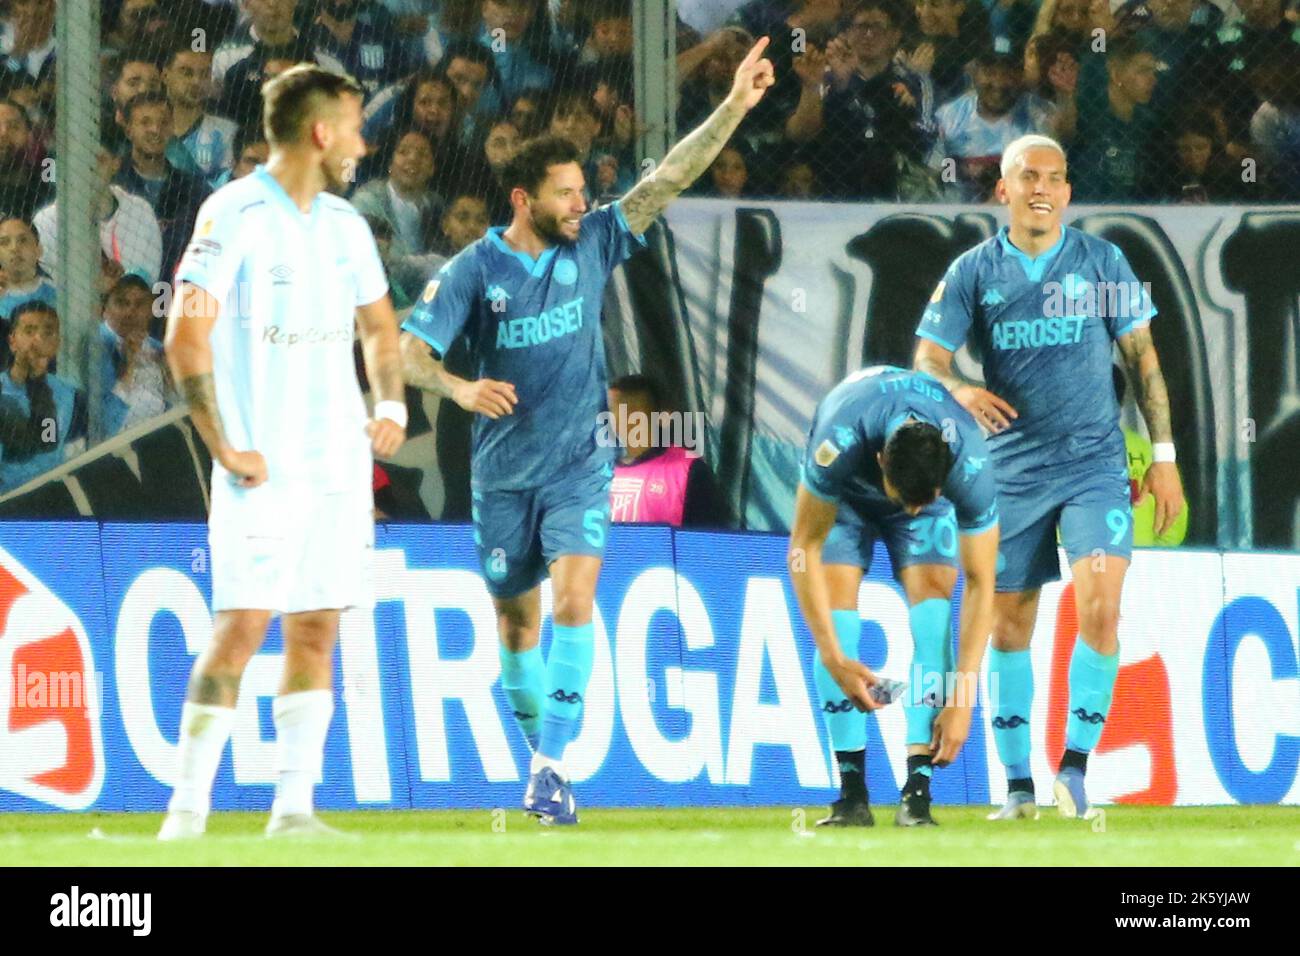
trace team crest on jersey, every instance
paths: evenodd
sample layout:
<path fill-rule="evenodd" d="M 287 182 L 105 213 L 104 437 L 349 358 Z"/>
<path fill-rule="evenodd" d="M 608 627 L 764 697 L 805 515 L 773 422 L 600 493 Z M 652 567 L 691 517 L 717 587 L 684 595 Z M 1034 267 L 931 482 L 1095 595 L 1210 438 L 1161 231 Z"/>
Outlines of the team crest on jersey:
<path fill-rule="evenodd" d="M 946 285 L 946 280 L 941 280 L 936 287 L 930 299 L 931 304 L 937 304 L 941 301 Z"/>
<path fill-rule="evenodd" d="M 981 305 L 987 307 L 1001 305 L 1005 303 L 1005 297 L 996 289 L 991 288 L 985 292 L 981 299 Z"/>
<path fill-rule="evenodd" d="M 427 304 L 432 302 L 440 285 L 440 280 L 435 278 L 428 283 L 421 298 L 423 303 Z"/>
<path fill-rule="evenodd" d="M 814 454 L 814 460 L 817 465 L 822 468 L 829 467 L 836 459 L 840 455 L 840 451 L 828 438 L 819 445 Z"/>
<path fill-rule="evenodd" d="M 1078 300 L 1085 299 L 1091 294 L 1092 288 L 1091 283 L 1076 273 L 1069 273 L 1062 279 L 1061 289 L 1064 296 L 1070 300 Z"/>
<path fill-rule="evenodd" d="M 378 70 L 383 68 L 385 61 L 385 52 L 383 46 L 378 44 L 362 44 L 359 51 L 359 56 L 362 66 L 369 70 Z"/>
<path fill-rule="evenodd" d="M 968 481 L 972 480 L 983 468 L 985 462 L 985 458 L 970 457 L 963 463 L 963 470 L 964 478 Z"/>
<path fill-rule="evenodd" d="M 851 428 L 843 426 L 836 426 L 834 429 L 835 442 L 841 450 L 846 450 L 855 443 L 855 435 Z"/>
<path fill-rule="evenodd" d="M 510 300 L 511 296 L 499 285 L 492 285 L 486 292 L 485 299 L 495 305 L 503 303 Z"/>
<path fill-rule="evenodd" d="M 564 258 L 557 261 L 553 272 L 553 275 L 557 283 L 564 285 L 571 285 L 576 282 L 578 275 L 578 269 L 576 264 L 572 259 Z"/>

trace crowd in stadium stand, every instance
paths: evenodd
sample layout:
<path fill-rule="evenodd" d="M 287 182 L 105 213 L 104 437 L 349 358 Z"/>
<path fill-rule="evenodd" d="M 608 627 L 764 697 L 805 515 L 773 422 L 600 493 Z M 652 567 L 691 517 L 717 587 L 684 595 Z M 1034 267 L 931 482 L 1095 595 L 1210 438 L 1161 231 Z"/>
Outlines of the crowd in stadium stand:
<path fill-rule="evenodd" d="M 1255 202 L 1300 200 L 1300 31 L 1295 0 L 955 0 L 735 0 L 720 28 L 702 35 L 679 19 L 677 33 L 678 135 L 700 122 L 726 95 L 735 67 L 758 36 L 769 35 L 777 82 L 692 192 L 706 197 L 989 202 L 1002 146 L 1023 133 L 1043 131 L 1067 144 L 1076 202 Z M 99 288 L 113 363 L 111 429 L 169 403 L 164 362 L 157 361 L 158 316 L 139 329 L 125 318 L 140 290 L 171 276 L 208 193 L 249 172 L 269 154 L 258 123 L 260 85 L 295 63 L 309 61 L 354 74 L 366 91 L 364 134 L 370 149 L 349 196 L 377 234 L 399 309 L 415 300 L 433 268 L 510 215 L 501 168 L 521 140 L 546 130 L 573 140 L 582 157 L 592 202 L 625 193 L 639 174 L 635 149 L 640 122 L 633 98 L 633 0 L 102 0 L 102 109 L 96 208 L 103 254 Z M 0 1 L 0 233 L 0 349 L 9 359 L 10 313 L 29 300 L 51 304 L 58 274 L 53 146 L 56 0 Z"/>

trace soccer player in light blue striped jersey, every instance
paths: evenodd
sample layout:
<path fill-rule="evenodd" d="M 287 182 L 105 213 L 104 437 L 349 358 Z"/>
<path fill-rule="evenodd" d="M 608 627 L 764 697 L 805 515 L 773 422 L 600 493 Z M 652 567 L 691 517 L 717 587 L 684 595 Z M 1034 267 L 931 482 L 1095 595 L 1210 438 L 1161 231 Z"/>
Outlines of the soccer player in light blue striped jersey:
<path fill-rule="evenodd" d="M 997 478 L 1002 534 L 990 667 L 994 740 L 1008 776 L 1008 801 L 990 820 L 1038 816 L 1030 767 L 1030 717 L 1033 689 L 1029 650 L 1042 584 L 1059 579 L 1057 532 L 1070 564 L 1078 608 L 1079 634 L 1070 663 L 1066 745 L 1053 788 L 1061 815 L 1081 818 L 1089 810 L 1084 784 L 1087 760 L 1102 735 L 1118 667 L 1118 621 L 1122 586 L 1132 553 L 1132 525 L 1125 445 L 1112 383 L 1112 354 L 1116 345 L 1128 366 L 1155 449 L 1155 462 L 1144 480 L 1143 493 L 1155 496 L 1157 532 L 1171 524 L 1182 508 L 1183 492 L 1176 467 L 1169 399 L 1149 327 L 1157 308 L 1116 245 L 1060 224 L 1071 195 L 1063 149 L 1053 139 L 1032 134 L 1012 142 L 1003 153 L 996 195 L 1010 212 L 1010 225 L 954 260 L 939 284 L 919 324 L 915 367 L 938 378 L 987 430 Z M 987 389 L 967 381 L 952 371 L 952 356 L 969 338 L 980 347 Z"/>
<path fill-rule="evenodd" d="M 472 518 L 479 557 L 498 618 L 503 686 L 521 729 L 534 752 L 523 808 L 547 824 L 577 824 L 576 802 L 563 765 L 563 753 L 578 728 L 593 656 L 593 605 L 609 520 L 614 443 L 600 438 L 601 416 L 608 409 L 600 310 L 604 287 L 612 270 L 642 243 L 641 235 L 670 202 L 701 175 L 773 81 L 772 63 L 761 57 L 768 41 L 762 38 L 737 68 L 732 91 L 712 115 L 670 151 L 658 168 L 615 203 L 588 213 L 578 152 L 569 142 L 549 136 L 526 142 L 505 169 L 514 217 L 507 228 L 495 228 L 455 256 L 432 280 L 402 330 L 406 382 L 451 399 L 475 414 L 471 464 Z M 554 584 L 553 637 L 545 663 L 539 649 L 541 619 L 540 582 L 549 574 Z M 468 344 L 477 377 L 471 381 L 448 374 L 441 360 L 458 337 Z"/>
<path fill-rule="evenodd" d="M 213 461 L 209 529 L 214 623 L 212 639 L 194 665 L 180 723 L 175 787 L 159 837 L 164 840 L 190 839 L 204 834 L 213 780 L 234 723 L 241 678 L 275 614 L 283 616 L 284 672 L 272 710 L 280 772 L 266 834 L 276 837 L 333 833 L 313 813 L 313 794 L 334 705 L 332 660 L 342 609 L 373 606 L 373 456 L 390 457 L 404 442 L 406 418 L 397 325 L 376 244 L 362 216 L 341 196 L 350 170 L 364 154 L 361 89 L 351 78 L 303 63 L 263 85 L 264 127 L 272 152 L 267 165 L 219 190 L 204 203 L 189 247 L 179 266 L 166 337 L 167 360 Z M 376 403 L 369 418 L 354 365 L 354 343 L 359 334 Z"/>

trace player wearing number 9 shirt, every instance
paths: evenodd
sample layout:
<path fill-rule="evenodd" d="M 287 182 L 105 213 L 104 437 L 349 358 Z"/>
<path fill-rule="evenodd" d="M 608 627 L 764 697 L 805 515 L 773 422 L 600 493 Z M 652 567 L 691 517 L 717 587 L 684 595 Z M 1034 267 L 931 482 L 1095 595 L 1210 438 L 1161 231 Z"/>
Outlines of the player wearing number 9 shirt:
<path fill-rule="evenodd" d="M 1070 564 L 1079 614 L 1079 635 L 1070 664 L 1066 748 L 1053 789 L 1062 816 L 1083 817 L 1089 809 L 1083 781 L 1088 755 L 1098 743 L 1109 711 L 1118 664 L 1118 622 L 1121 591 L 1132 550 L 1132 528 L 1126 454 L 1112 382 L 1112 354 L 1117 344 L 1139 389 L 1139 403 L 1156 449 L 1155 461 L 1143 489 L 1156 497 L 1158 532 L 1178 515 L 1184 498 L 1176 468 L 1168 397 L 1149 329 L 1157 308 L 1116 245 L 1060 224 L 1071 194 L 1061 145 L 1044 136 L 1028 136 L 1011 143 L 1003 155 L 997 195 L 1010 212 L 1010 225 L 955 260 L 936 289 L 917 328 L 916 368 L 936 376 L 993 436 L 988 440 L 997 474 L 1002 530 L 989 683 L 999 689 L 993 704 L 993 735 L 1008 778 L 1007 804 L 989 819 L 1037 818 L 1030 765 L 1030 720 L 1033 686 L 1028 649 L 1042 584 L 1059 579 L 1057 532 Z M 987 389 L 971 384 L 952 372 L 952 356 L 970 337 L 980 349 Z"/>
<path fill-rule="evenodd" d="M 593 604 L 609 519 L 615 443 L 597 429 L 606 407 L 606 378 L 599 309 L 610 272 L 644 242 L 641 236 L 662 210 L 704 171 L 773 80 L 772 64 L 761 56 L 768 42 L 763 38 L 737 67 L 731 93 L 706 121 L 674 147 L 654 171 L 614 204 L 588 213 L 578 152 L 567 140 L 547 136 L 524 143 L 505 169 L 513 220 L 460 252 L 434 277 L 404 327 L 402 344 L 407 382 L 450 398 L 477 415 L 473 428 L 471 470 L 472 517 L 480 562 L 497 613 L 503 686 L 520 727 L 534 752 L 523 808 L 546 824 L 577 824 L 576 803 L 561 758 L 577 731 L 593 657 Z M 448 374 L 441 361 L 456 338 L 465 338 L 478 376 L 471 382 Z M 554 601 L 552 642 L 544 664 L 538 645 L 541 622 L 540 581 L 550 574 Z"/>
<path fill-rule="evenodd" d="M 976 680 L 991 624 L 999 520 L 995 482 L 984 437 L 973 418 L 930 376 L 886 365 L 857 371 L 833 389 L 819 405 L 809 434 L 791 534 L 791 579 L 817 648 L 814 675 L 829 736 L 839 764 L 842 794 L 821 826 L 869 826 L 873 824 L 865 781 L 866 716 L 858 711 L 880 706 L 869 689 L 878 679 L 857 660 L 861 628 L 857 596 L 877 539 L 883 539 L 908 602 L 915 651 L 904 704 L 909 773 L 894 822 L 903 826 L 932 825 L 929 787 L 932 764 L 943 767 L 956 758 L 969 730 Z M 958 661 L 954 669 L 950 631 L 951 605 L 959 558 L 967 579 L 962 606 Z"/>

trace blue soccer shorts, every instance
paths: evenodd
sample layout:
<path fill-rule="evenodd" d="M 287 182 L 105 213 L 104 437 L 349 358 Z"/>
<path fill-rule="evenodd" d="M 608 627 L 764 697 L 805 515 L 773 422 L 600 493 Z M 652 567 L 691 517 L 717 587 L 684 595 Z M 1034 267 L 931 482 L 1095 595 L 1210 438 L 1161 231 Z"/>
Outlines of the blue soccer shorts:
<path fill-rule="evenodd" d="M 550 563 L 562 555 L 603 556 L 609 527 L 612 464 L 583 464 L 571 471 L 566 471 L 539 488 L 520 490 L 472 490 L 472 517 L 475 543 L 487 587 L 493 598 L 515 597 L 532 589 L 547 576 Z"/>
<path fill-rule="evenodd" d="M 874 542 L 881 538 L 886 545 L 896 579 L 902 568 L 913 565 L 934 564 L 957 567 L 958 533 L 954 506 L 941 496 L 915 516 L 908 515 L 902 508 L 891 503 L 841 501 L 838 506 L 835 523 L 823 547 L 823 564 L 841 564 L 859 567 L 865 572 L 870 570 Z"/>
<path fill-rule="evenodd" d="M 1079 463 L 1072 470 L 1064 469 L 1036 473 L 1030 481 L 1007 483 L 999 478 L 998 497 L 1001 532 L 996 590 L 1001 593 L 1034 590 L 1061 577 L 1057 548 L 1058 537 L 1071 566 L 1081 558 L 1106 555 L 1131 560 L 1133 537 L 1129 476 L 1124 462 L 1109 464 Z"/>

